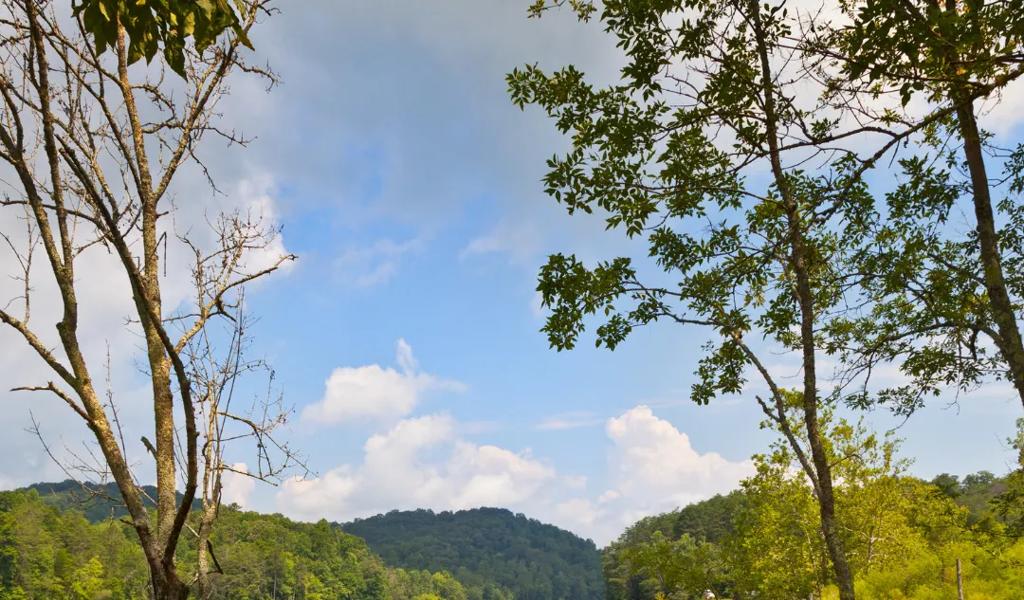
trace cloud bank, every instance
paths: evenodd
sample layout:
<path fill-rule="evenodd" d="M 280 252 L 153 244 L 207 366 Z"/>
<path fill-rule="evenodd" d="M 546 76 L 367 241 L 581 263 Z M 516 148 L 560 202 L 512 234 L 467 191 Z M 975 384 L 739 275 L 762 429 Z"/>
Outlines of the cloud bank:
<path fill-rule="evenodd" d="M 520 451 L 468 441 L 460 435 L 458 423 L 450 415 L 436 414 L 404 419 L 382 433 L 373 434 L 363 446 L 362 463 L 337 465 L 316 478 L 286 480 L 276 497 L 277 509 L 293 517 L 308 520 L 323 518 L 346 521 L 398 509 L 456 510 L 484 506 L 506 507 L 554 523 L 605 545 L 636 519 L 669 510 L 736 488 L 740 480 L 754 472 L 750 461 L 732 462 L 713 452 L 702 453 L 692 447 L 687 435 L 665 420 L 655 416 L 650 408 L 641 404 L 607 421 L 609 486 L 589 491 L 586 478 L 558 472 L 552 465 L 525 449 Z"/>

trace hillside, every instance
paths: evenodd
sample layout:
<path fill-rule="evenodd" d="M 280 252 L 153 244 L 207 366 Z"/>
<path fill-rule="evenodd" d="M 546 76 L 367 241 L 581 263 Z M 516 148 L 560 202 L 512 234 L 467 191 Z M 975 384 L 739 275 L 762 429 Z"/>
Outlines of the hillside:
<path fill-rule="evenodd" d="M 342 525 L 296 523 L 280 515 L 265 515 L 225 507 L 215 531 L 216 556 L 224 568 L 216 598 L 296 598 L 407 599 L 421 597 L 448 600 L 581 600 L 605 598 L 598 551 L 594 544 L 558 528 L 503 509 L 482 509 L 436 513 L 429 511 L 394 512 Z M 28 599 L 47 598 L 70 591 L 78 579 L 92 571 L 95 585 L 114 599 L 142 598 L 146 573 L 133 531 L 117 519 L 124 515 L 114 484 L 84 486 L 72 481 L 35 484 L 13 492 L 0 492 L 0 599 L 10 590 L 20 589 Z M 187 544 L 181 553 L 192 554 L 196 550 Z"/>
<path fill-rule="evenodd" d="M 558 528 L 503 509 L 481 508 L 470 510 L 435 513 L 429 510 L 395 511 L 342 525 L 345 531 L 365 539 L 370 548 L 390 564 L 404 568 L 449 571 L 459 580 L 470 585 L 480 585 L 492 582 L 512 592 L 517 600 L 595 600 L 604 598 L 599 552 L 593 543 Z"/>
<path fill-rule="evenodd" d="M 44 502 L 61 510 L 75 510 L 80 512 L 91 522 L 95 523 L 110 519 L 116 519 L 127 515 L 116 484 L 112 482 L 103 484 L 80 483 L 73 480 L 66 480 L 61 482 L 46 482 L 31 484 L 22 490 L 35 490 Z M 156 488 L 150 484 L 141 487 L 143 494 L 143 503 L 151 510 L 155 505 L 152 499 L 156 497 Z M 197 499 L 193 504 L 194 509 L 201 505 Z M 181 500 L 180 492 L 177 499 Z"/>
<path fill-rule="evenodd" d="M 229 507 L 222 510 L 212 542 L 224 574 L 215 578 L 214 600 L 337 600 L 495 600 L 479 587 L 465 586 L 447 573 L 388 567 L 362 540 L 324 521 L 315 524 L 294 522 L 282 516 L 241 511 Z M 56 598 L 119 600 L 146 600 L 149 574 L 134 531 L 121 520 L 109 519 L 91 522 L 82 511 L 72 507 L 79 491 L 60 484 L 39 484 L 26 489 L 0 493 L 0 600 L 49 600 Z M 195 549 L 192 536 L 184 536 L 178 552 L 179 564 L 195 564 Z M 97 515 L 104 501 L 90 500 L 87 507 Z M 101 510 L 113 510 L 109 503 Z"/>

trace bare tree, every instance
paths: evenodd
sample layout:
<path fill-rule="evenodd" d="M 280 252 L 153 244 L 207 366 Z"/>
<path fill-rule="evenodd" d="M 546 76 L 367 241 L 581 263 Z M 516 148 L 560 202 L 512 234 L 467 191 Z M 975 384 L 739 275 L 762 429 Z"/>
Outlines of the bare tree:
<path fill-rule="evenodd" d="M 268 438 L 284 418 L 268 405 L 252 413 L 228 411 L 234 381 L 251 367 L 241 359 L 245 336 L 243 286 L 276 271 L 295 257 L 278 251 L 277 230 L 264 224 L 259 216 L 240 212 L 211 219 L 215 242 L 210 250 L 198 234 L 175 235 L 169 224 L 171 188 L 183 165 L 196 165 L 216 191 L 210 172 L 196 153 L 208 134 L 242 146 L 248 140 L 218 127 L 217 103 L 228 91 L 228 75 L 240 71 L 275 82 L 271 71 L 245 62 L 240 40 L 269 9 L 265 0 L 246 0 L 241 32 L 201 51 L 187 49 L 183 78 L 165 78 L 162 65 L 128 69 L 134 59 L 121 26 L 113 53 L 98 55 L 80 20 L 60 12 L 64 5 L 43 0 L 2 0 L 0 19 L 0 161 L 12 174 L 0 203 L 25 218 L 28 237 L 2 232 L 21 267 L 19 299 L 25 307 L 20 316 L 2 307 L 0 317 L 51 370 L 55 379 L 17 389 L 47 392 L 59 398 L 85 422 L 98 447 L 102 467 L 116 483 L 147 561 L 156 600 L 187 598 L 191 586 L 176 564 L 175 555 L 197 494 L 205 505 L 199 527 L 200 559 L 195 571 L 201 593 L 208 593 L 208 574 L 217 567 L 207 544 L 221 494 L 221 475 L 232 468 L 224 462 L 224 442 L 242 436 L 255 439 L 260 458 L 253 477 L 271 479 L 294 457 L 287 447 L 273 445 Z M 136 478 L 113 402 L 99 393 L 80 333 L 79 286 L 90 270 L 89 249 L 97 247 L 114 256 L 132 292 L 132 323 L 144 338 L 145 370 L 150 381 L 154 444 L 144 440 L 155 460 L 156 482 L 155 515 L 151 516 Z M 32 256 L 39 246 L 43 251 L 61 301 L 55 346 L 48 343 L 49 333 L 30 322 Z M 165 305 L 160 284 L 171 242 L 193 254 L 193 299 L 181 307 Z M 217 322 L 227 323 L 227 332 L 214 330 Z"/>

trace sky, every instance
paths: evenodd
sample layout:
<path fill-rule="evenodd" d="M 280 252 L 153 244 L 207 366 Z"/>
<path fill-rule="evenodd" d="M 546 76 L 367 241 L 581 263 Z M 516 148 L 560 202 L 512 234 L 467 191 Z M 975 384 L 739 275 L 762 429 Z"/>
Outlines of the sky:
<path fill-rule="evenodd" d="M 223 195 L 211 196 L 196 173 L 186 174 L 175 189 L 176 227 L 187 227 L 215 207 L 257 207 L 283 228 L 275 247 L 298 255 L 296 264 L 253 287 L 246 300 L 256 318 L 250 354 L 265 358 L 275 369 L 275 383 L 294 412 L 286 434 L 306 458 L 311 473 L 270 486 L 237 477 L 227 480 L 226 499 L 255 510 L 280 512 L 297 519 L 345 521 L 394 509 L 504 506 L 606 544 L 636 519 L 733 489 L 753 470 L 750 457 L 771 443 L 750 390 L 697 407 L 687 398 L 703 334 L 666 325 L 640 330 L 612 353 L 583 342 L 575 351 L 558 353 L 547 346 L 536 288 L 536 272 L 548 253 L 569 250 L 588 260 L 643 251 L 606 232 L 600 218 L 568 217 L 541 189 L 546 159 L 567 146 L 539 110 L 520 111 L 509 102 L 504 76 L 517 65 L 537 63 L 548 69 L 575 63 L 596 82 L 614 81 L 622 58 L 598 24 L 581 25 L 566 13 L 527 20 L 527 0 L 464 0 L 443 2 L 311 0 L 285 5 L 253 33 L 257 57 L 278 71 L 282 84 L 268 92 L 260 82 L 239 78 L 220 108 L 227 122 L 256 139 L 247 149 L 213 147 L 207 156 Z M 1012 457 L 1005 442 L 1022 410 L 1010 387 L 991 385 L 966 396 L 938 398 L 905 424 L 881 412 L 864 416 L 879 431 L 895 427 L 916 475 L 1008 470 Z M 0 488 L 65 477 L 29 429 L 34 415 L 49 446 L 59 453 L 88 454 L 83 428 L 57 399 L 0 392 Z M 138 342 L 117 317 L 130 308 L 116 297 L 117 268 L 100 266 L 83 293 L 83 310 L 96 317 L 85 333 L 93 356 L 110 352 L 111 380 L 125 422 L 145 424 L 146 394 L 138 363 Z M 0 332 L 0 367 L 7 389 L 45 373 L 8 332 Z M 1004 105 L 986 116 L 986 124 L 1005 140 L 1020 138 L 1019 116 Z M 171 280 L 164 286 L 172 301 L 185 299 L 185 283 Z M 799 376 L 783 356 L 774 368 Z M 228 458 L 241 466 L 253 460 L 241 452 Z M 144 453 L 134 446 L 137 468 L 145 470 Z"/>

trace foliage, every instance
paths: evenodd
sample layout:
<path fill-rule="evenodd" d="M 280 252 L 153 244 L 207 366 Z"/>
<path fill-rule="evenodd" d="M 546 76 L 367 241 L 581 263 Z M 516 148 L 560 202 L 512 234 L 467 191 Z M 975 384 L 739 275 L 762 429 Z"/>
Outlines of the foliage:
<path fill-rule="evenodd" d="M 470 597 L 461 583 L 448 573 L 390 569 L 359 539 L 324 521 L 314 524 L 297 523 L 278 515 L 263 515 L 225 506 L 211 540 L 216 558 L 224 573 L 214 579 L 212 598 L 222 600 L 268 600 L 282 598 L 298 600 L 406 600 L 410 598 L 466 600 Z M 149 598 L 149 577 L 143 556 L 129 526 L 115 519 L 91 523 L 78 510 L 55 507 L 53 500 L 45 501 L 35 489 L 0 493 L 0 600 L 48 600 L 55 597 L 79 600 L 141 600 Z M 179 551 L 179 560 L 194 558 L 195 545 L 191 539 Z"/>
<path fill-rule="evenodd" d="M 877 208 L 883 215 L 854 263 L 874 265 L 863 285 L 866 317 L 848 327 L 847 358 L 868 373 L 872 365 L 896 362 L 911 381 L 884 391 L 878 398 L 905 415 L 919 408 L 927 398 L 952 387 L 967 391 L 990 379 L 1010 379 L 1024 402 L 1024 354 L 1017 314 L 1024 287 L 1020 267 L 1024 249 L 1020 196 L 1021 166 L 1017 152 L 997 147 L 977 123 L 984 101 L 998 102 L 1001 89 L 1024 74 L 1019 48 L 1024 39 L 1024 12 L 1016 1 L 843 0 L 839 3 L 847 18 L 844 23 L 821 34 L 819 51 L 830 57 L 829 87 L 834 101 L 867 103 L 883 109 L 866 111 L 879 131 L 891 136 L 889 161 L 897 166 L 895 188 L 888 190 Z"/>
<path fill-rule="evenodd" d="M 1024 16 L 1019 5 L 1012 2 L 987 2 L 983 0 L 958 0 L 942 3 L 923 0 L 843 0 L 840 5 L 850 17 L 850 24 L 828 40 L 849 60 L 844 65 L 844 74 L 854 80 L 862 78 L 872 82 L 871 92 L 879 95 L 888 87 L 895 87 L 904 106 L 918 93 L 935 102 L 941 102 L 949 92 L 969 88 L 973 92 L 989 92 L 1007 79 L 1019 75 L 1020 58 L 1018 48 L 1024 36 Z"/>
<path fill-rule="evenodd" d="M 134 541 L 134 533 L 120 522 L 112 521 L 101 524 L 91 524 L 79 513 L 72 511 L 63 512 L 42 502 L 35 491 L 0 492 L 0 597 L 40 600 L 52 598 L 109 598 L 113 600 L 147 598 L 148 573 L 141 550 Z"/>
<path fill-rule="evenodd" d="M 344 530 L 365 539 L 370 548 L 379 554 L 387 563 L 406 568 L 449 571 L 467 586 L 467 590 L 473 594 L 472 588 L 481 588 L 481 594 L 469 597 L 502 600 L 513 596 L 518 600 L 583 600 L 604 598 L 604 592 L 600 569 L 600 556 L 593 543 L 557 528 L 502 509 L 483 508 L 471 510 L 435 513 L 428 510 L 396 511 L 343 525 Z"/>
<path fill-rule="evenodd" d="M 1013 439 L 1009 440 L 1012 446 L 1017 452 L 1017 468 L 1005 478 L 1004 489 L 992 500 L 996 513 L 1006 525 L 1011 536 L 1024 537 L 1024 418 L 1017 419 L 1017 434 Z"/>
<path fill-rule="evenodd" d="M 827 440 L 839 483 L 836 492 L 839 525 L 855 572 L 857 597 L 875 599 L 932 599 L 956 597 L 956 560 L 961 560 L 967 597 L 1007 599 L 1017 598 L 1024 582 L 1024 539 L 992 515 L 999 505 L 1003 480 L 985 471 L 962 478 L 939 476 L 933 484 L 901 474 L 907 463 L 899 459 L 896 439 L 872 435 L 863 426 L 825 415 L 829 424 Z M 818 527 L 818 516 L 811 487 L 796 466 L 788 444 L 778 442 L 768 454 L 755 456 L 756 472 L 726 504 L 720 498 L 639 521 L 604 551 L 610 600 L 652 600 L 656 598 L 699 598 L 700 589 L 712 589 L 720 597 L 788 600 L 794 598 L 833 598 L 835 593 L 827 567 L 827 555 Z M 724 509 L 730 530 L 716 541 L 696 540 L 676 526 L 686 512 L 717 514 Z M 956 503 L 967 499 L 971 506 L 984 497 L 984 510 Z"/>
<path fill-rule="evenodd" d="M 129 0 L 81 0 L 75 4 L 75 13 L 81 17 L 84 27 L 93 37 L 98 54 L 116 46 L 119 33 L 119 27 L 123 27 L 128 38 L 128 64 L 133 63 L 144 57 L 148 63 L 162 49 L 167 64 L 178 74 L 184 76 L 186 46 L 190 38 L 196 50 L 200 52 L 213 44 L 224 31 L 229 30 L 247 47 L 252 47 L 239 15 L 246 12 L 239 0 L 233 0 L 239 7 L 238 13 L 228 0 L 153 0 L 140 2 Z"/>
<path fill-rule="evenodd" d="M 44 502 L 62 511 L 71 509 L 80 512 L 91 522 L 95 523 L 111 519 L 119 519 L 128 515 L 116 485 L 112 482 L 101 484 L 80 483 L 73 480 L 67 480 L 60 482 L 34 483 L 24 489 L 36 491 Z M 156 497 L 156 487 L 148 485 L 140 486 L 143 493 L 143 501 L 148 510 L 156 506 L 152 499 Z M 197 509 L 201 506 L 198 499 L 193 502 L 193 508 Z M 182 495 L 178 493 L 179 503 Z"/>
<path fill-rule="evenodd" d="M 653 549 L 683 538 L 689 540 L 682 546 L 688 550 L 698 545 L 712 568 L 721 560 L 716 546 L 733 532 L 735 518 L 746 498 L 741 490 L 725 495 L 719 495 L 668 513 L 646 517 L 632 525 L 601 553 L 608 600 L 640 600 L 651 597 L 658 591 L 672 592 L 650 575 L 650 569 L 644 567 L 644 558 L 648 558 Z M 725 591 L 731 586 L 728 577 L 718 573 L 706 573 L 701 590 L 708 588 Z M 671 560 L 684 562 L 692 560 L 689 555 L 676 555 Z M 682 570 L 684 566 L 672 567 Z"/>

